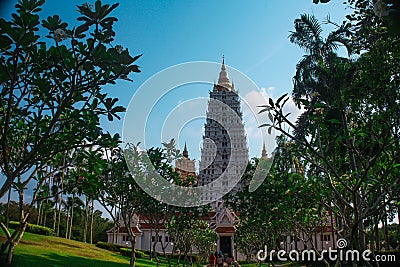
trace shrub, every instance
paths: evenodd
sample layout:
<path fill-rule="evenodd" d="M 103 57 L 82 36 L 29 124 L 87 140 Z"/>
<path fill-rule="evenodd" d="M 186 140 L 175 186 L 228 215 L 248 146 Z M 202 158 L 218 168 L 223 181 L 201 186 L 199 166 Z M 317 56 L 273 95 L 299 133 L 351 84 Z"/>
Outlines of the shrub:
<path fill-rule="evenodd" d="M 122 248 L 121 247 L 120 252 L 122 256 L 130 257 L 131 255 L 131 248 Z M 139 250 L 135 250 L 135 254 L 136 258 L 143 258 L 145 257 L 145 253 L 144 252 Z"/>
<path fill-rule="evenodd" d="M 53 230 L 53 229 L 47 227 L 34 224 L 30 224 L 28 223 L 26 228 L 26 232 L 43 235 L 50 236 L 54 236 L 55 234 L 55 232 Z M 19 222 L 15 221 L 10 221 L 9 223 L 9 227 L 12 229 L 16 229 L 20 224 Z"/>
<path fill-rule="evenodd" d="M 135 250 L 135 254 L 137 258 L 144 258 L 146 256 L 143 251 L 137 250 Z"/>
<path fill-rule="evenodd" d="M 123 256 L 130 257 L 131 249 L 127 248 L 121 248 L 120 250 L 120 254 Z"/>
<path fill-rule="evenodd" d="M 124 246 L 116 244 L 104 242 L 99 241 L 99 242 L 96 243 L 96 246 L 100 248 L 115 252 L 119 252 L 121 248 L 125 248 Z"/>
<path fill-rule="evenodd" d="M 148 250 L 141 250 L 141 253 L 142 251 L 145 255 L 150 256 L 150 251 Z M 155 256 L 155 254 L 160 255 L 162 254 L 155 252 L 157 253 L 152 252 L 152 255 Z"/>
<path fill-rule="evenodd" d="M 15 221 L 9 221 L 9 228 L 14 229 L 15 229 L 19 226 L 19 222 Z"/>

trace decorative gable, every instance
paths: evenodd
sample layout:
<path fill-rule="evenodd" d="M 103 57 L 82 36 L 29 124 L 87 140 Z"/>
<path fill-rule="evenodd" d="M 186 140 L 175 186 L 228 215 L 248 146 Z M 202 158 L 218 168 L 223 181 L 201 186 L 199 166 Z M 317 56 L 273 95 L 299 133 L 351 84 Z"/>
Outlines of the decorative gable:
<path fill-rule="evenodd" d="M 224 218 L 221 219 L 221 224 L 226 224 L 231 223 L 227 216 L 226 215 L 222 217 Z"/>
<path fill-rule="evenodd" d="M 235 223 L 235 217 L 233 214 L 233 212 L 226 208 L 224 208 L 218 213 L 217 214 L 217 221 L 216 223 L 218 227 L 218 225 L 229 226 L 233 226 Z"/>

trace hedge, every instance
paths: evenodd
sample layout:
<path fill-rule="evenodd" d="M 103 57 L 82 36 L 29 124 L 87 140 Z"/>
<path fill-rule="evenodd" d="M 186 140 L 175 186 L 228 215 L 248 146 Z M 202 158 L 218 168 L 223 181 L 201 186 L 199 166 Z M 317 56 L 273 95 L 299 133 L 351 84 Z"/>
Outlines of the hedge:
<path fill-rule="evenodd" d="M 55 232 L 53 230 L 53 229 L 47 227 L 34 224 L 30 224 L 28 223 L 25 231 L 31 233 L 49 236 L 54 236 L 55 234 Z M 16 221 L 10 221 L 9 224 L 9 228 L 14 229 L 16 229 L 18 226 L 19 228 L 20 223 Z"/>
<path fill-rule="evenodd" d="M 96 243 L 96 246 L 100 248 L 115 252 L 120 252 L 122 256 L 130 257 L 131 250 L 132 249 L 125 246 L 120 245 L 112 243 L 108 243 L 100 241 Z M 149 250 L 141 250 L 135 249 L 135 252 L 136 258 L 144 258 L 149 256 L 150 252 Z M 171 259 L 176 259 L 180 258 L 178 254 L 174 254 L 173 257 L 171 254 L 167 254 L 167 257 L 171 257 Z M 187 258 L 192 257 L 192 261 L 195 262 L 197 261 L 196 256 L 190 255 L 186 256 L 189 257 Z M 163 254 L 158 252 L 157 254 L 158 256 L 162 256 Z M 184 255 L 181 255 L 181 259 L 183 260 Z"/>
<path fill-rule="evenodd" d="M 121 247 L 120 252 L 122 256 L 130 257 L 131 255 L 131 248 L 122 248 Z M 146 256 L 145 253 L 139 250 L 135 250 L 135 254 L 136 258 L 144 258 Z"/>
<path fill-rule="evenodd" d="M 141 250 L 145 255 L 150 256 L 150 251 L 148 250 Z M 161 255 L 161 253 L 158 253 L 156 252 L 157 255 Z M 152 254 L 155 255 L 154 251 L 152 251 Z"/>
<path fill-rule="evenodd" d="M 99 241 L 99 242 L 96 243 L 96 246 L 100 248 L 115 252 L 119 252 L 121 248 L 127 248 L 124 246 L 112 243 L 108 243 Z"/>

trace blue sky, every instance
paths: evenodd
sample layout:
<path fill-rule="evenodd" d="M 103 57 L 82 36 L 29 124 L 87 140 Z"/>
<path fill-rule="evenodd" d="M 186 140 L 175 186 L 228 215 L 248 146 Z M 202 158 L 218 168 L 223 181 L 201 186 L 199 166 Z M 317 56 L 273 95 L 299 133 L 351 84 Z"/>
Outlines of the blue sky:
<path fill-rule="evenodd" d="M 137 62 L 143 72 L 131 76 L 135 82 L 120 82 L 115 86 L 107 86 L 106 90 L 114 97 L 118 97 L 120 105 L 127 106 L 133 95 L 144 82 L 158 72 L 177 64 L 194 61 L 204 61 L 221 62 L 221 56 L 225 54 L 226 64 L 247 75 L 260 89 L 264 96 L 276 98 L 292 90 L 292 80 L 296 64 L 303 54 L 302 50 L 289 42 L 288 36 L 293 27 L 293 20 L 304 13 L 313 14 L 322 21 L 328 14 L 333 21 L 340 23 L 349 11 L 340 1 L 334 0 L 327 4 L 314 5 L 311 0 L 217 1 L 127 1 L 120 1 L 120 5 L 112 14 L 119 19 L 115 28 L 117 35 L 115 43 L 127 47 L 132 55 L 144 54 Z M 167 114 L 184 101 L 197 97 L 208 97 L 208 91 L 212 89 L 212 84 L 202 84 L 182 87 L 165 97 L 153 114 L 154 119 L 151 123 L 148 146 L 160 146 L 160 132 L 163 119 L 162 114 Z M 192 158 L 200 159 L 200 148 L 204 119 L 200 118 L 187 124 L 180 129 L 180 136 L 176 137 L 181 148 L 186 140 Z M 67 1 L 47 0 L 41 13 L 42 18 L 58 13 L 62 19 L 70 24 L 76 24 L 76 5 L 85 2 L 72 0 Z M 249 131 L 248 136 L 251 157 L 260 155 L 262 141 L 260 135 L 251 133 L 258 126 L 245 116 L 245 121 Z M 103 128 L 111 132 L 122 132 L 123 120 L 111 122 L 102 119 Z M 1 16 L 9 19 L 16 1 L 7 1 L 1 5 Z M 273 145 L 266 144 L 269 152 L 273 149 Z M 116 1 L 103 1 L 110 4 Z M 217 70 L 214 79 L 218 78 Z M 327 25 L 326 29 L 333 29 Z"/>
<path fill-rule="evenodd" d="M 221 62 L 221 56 L 225 54 L 226 64 L 238 70 L 249 77 L 259 88 L 262 96 L 276 98 L 285 93 L 290 93 L 292 89 L 292 80 L 296 64 L 304 54 L 302 50 L 289 42 L 288 36 L 293 27 L 293 21 L 303 13 L 314 14 L 321 22 L 328 14 L 333 22 L 341 23 L 350 11 L 338 0 L 333 0 L 327 4 L 314 5 L 311 0 L 213 1 L 212 0 L 192 1 L 121 0 L 120 5 L 112 14 L 120 20 L 114 25 L 117 34 L 115 44 L 119 44 L 129 49 L 131 55 L 144 54 L 137 62 L 143 72 L 131 76 L 134 82 L 120 82 L 114 86 L 108 86 L 104 89 L 112 96 L 120 99 L 119 104 L 127 107 L 133 95 L 146 80 L 166 68 L 186 62 L 201 61 Z M 208 91 L 213 89 L 211 84 L 197 84 L 178 88 L 160 101 L 160 106 L 155 109 L 160 114 L 168 113 L 184 101 L 198 97 L 208 97 Z M 190 157 L 200 159 L 200 143 L 202 136 L 204 117 L 189 123 L 179 131 L 181 136 L 176 137 L 181 149 L 187 141 Z M 41 13 L 42 19 L 50 15 L 59 14 L 62 20 L 74 25 L 78 16 L 75 5 L 84 3 L 84 1 L 69 0 L 47 0 Z M 250 127 L 248 133 L 250 156 L 260 156 L 262 140 L 260 135 L 252 132 L 258 126 L 252 121 L 246 121 L 246 125 Z M 9 19 L 17 1 L 13 0 L 0 1 L 0 16 Z M 155 117 L 150 145 L 160 146 L 159 129 L 163 119 L 159 118 L 157 123 L 157 112 Z M 113 133 L 122 133 L 123 120 L 111 122 L 102 120 L 104 128 Z M 246 99 L 250 102 L 258 99 L 260 95 L 255 92 Z M 271 152 L 273 145 L 267 143 L 267 151 Z M 326 32 L 333 27 L 325 25 Z M 103 1 L 110 4 L 116 1 Z M 217 70 L 214 79 L 218 78 Z M 205 112 L 204 106 L 200 111 Z M 231 79 L 236 79 L 230 74 Z"/>

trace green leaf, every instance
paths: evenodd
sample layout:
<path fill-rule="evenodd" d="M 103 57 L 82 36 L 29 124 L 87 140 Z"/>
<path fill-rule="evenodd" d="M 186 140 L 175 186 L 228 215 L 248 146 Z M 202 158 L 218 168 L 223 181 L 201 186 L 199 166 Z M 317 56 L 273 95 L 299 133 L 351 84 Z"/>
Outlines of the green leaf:
<path fill-rule="evenodd" d="M 272 98 L 269 98 L 269 104 L 271 108 L 274 108 L 275 106 Z"/>
<path fill-rule="evenodd" d="M 99 13 L 102 5 L 101 6 L 101 2 L 102 1 L 98 0 L 95 2 L 95 12 L 98 13 Z"/>
<path fill-rule="evenodd" d="M 285 94 L 278 98 L 279 99 L 275 102 L 278 104 L 280 104 L 280 102 L 281 102 L 283 98 L 285 98 L 288 94 L 287 93 Z"/>
<path fill-rule="evenodd" d="M 89 29 L 89 25 L 85 23 L 86 24 L 83 24 L 79 26 L 75 29 L 75 34 L 81 36 L 83 36 L 79 38 L 85 37 L 84 36 L 86 35 L 82 35 L 82 33 L 87 31 Z"/>
<path fill-rule="evenodd" d="M 269 112 L 271 110 L 268 106 L 267 108 L 265 108 L 259 111 L 258 114 L 264 113 L 265 112 Z"/>
<path fill-rule="evenodd" d="M 133 72 L 137 72 L 138 73 L 142 71 L 140 70 L 138 65 L 131 65 L 129 68 L 130 71 Z"/>
<path fill-rule="evenodd" d="M 125 107 L 121 106 L 117 106 L 113 108 L 112 111 L 112 112 L 116 113 L 117 112 L 125 112 L 126 111 Z"/>
<path fill-rule="evenodd" d="M 2 34 L 1 36 L 0 34 L 0 48 L 3 49 L 8 50 L 8 49 L 13 42 L 8 36 Z"/>
<path fill-rule="evenodd" d="M 272 122 L 274 122 L 274 120 L 273 116 L 269 111 L 268 116 L 269 120 Z"/>
<path fill-rule="evenodd" d="M 58 29 L 65 29 L 68 25 L 67 23 L 63 23 L 58 15 L 53 15 L 55 16 L 48 16 L 47 20 L 42 20 L 42 26 L 46 28 L 52 32 Z"/>

